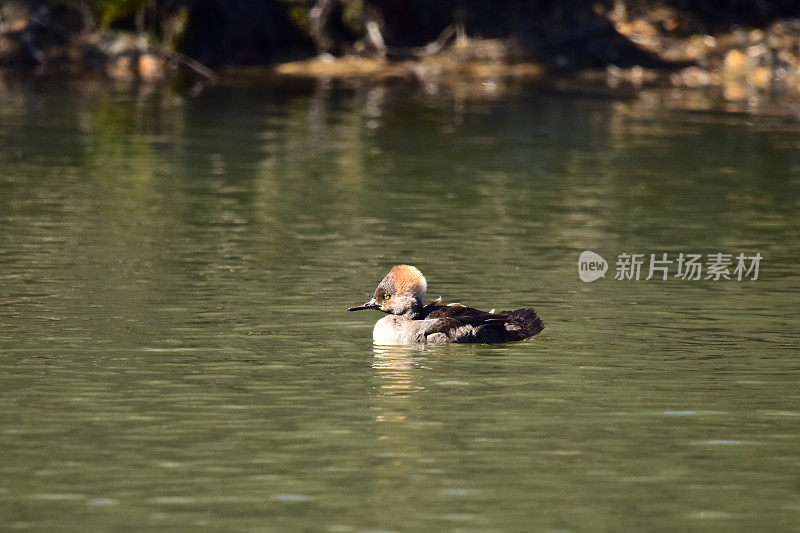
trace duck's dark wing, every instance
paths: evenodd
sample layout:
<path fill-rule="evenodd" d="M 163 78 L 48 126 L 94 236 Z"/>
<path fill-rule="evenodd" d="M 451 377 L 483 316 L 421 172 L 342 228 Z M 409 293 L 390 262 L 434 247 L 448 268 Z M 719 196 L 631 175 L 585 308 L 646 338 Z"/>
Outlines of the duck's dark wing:
<path fill-rule="evenodd" d="M 544 327 L 542 322 L 533 309 L 526 308 L 513 311 L 503 311 L 499 313 L 490 313 L 472 308 L 458 305 L 442 306 L 427 306 L 423 309 L 424 315 L 419 318 L 428 320 L 437 319 L 434 323 L 425 330 L 425 336 L 431 336 L 438 341 L 484 343 L 507 342 L 524 340 L 541 332 Z"/>

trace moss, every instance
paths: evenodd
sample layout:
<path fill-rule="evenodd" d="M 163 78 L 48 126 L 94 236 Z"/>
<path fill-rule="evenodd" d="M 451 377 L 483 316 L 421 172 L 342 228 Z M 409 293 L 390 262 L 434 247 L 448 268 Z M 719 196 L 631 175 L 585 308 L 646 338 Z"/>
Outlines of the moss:
<path fill-rule="evenodd" d="M 308 17 L 308 11 L 305 7 L 299 6 L 293 6 L 289 8 L 288 13 L 289 20 L 300 30 L 307 35 L 311 35 L 311 30 L 310 21 Z"/>
<path fill-rule="evenodd" d="M 135 15 L 138 10 L 146 8 L 150 0 L 93 0 L 92 5 L 92 9 L 101 27 L 109 28 Z"/>
<path fill-rule="evenodd" d="M 357 34 L 360 33 L 363 26 L 363 21 L 365 17 L 365 6 L 363 0 L 346 0 L 343 2 L 342 17 L 342 21 L 346 27 Z"/>
<path fill-rule="evenodd" d="M 173 51 L 184 52 L 186 44 L 186 33 L 190 23 L 191 14 L 189 8 L 184 6 L 178 9 L 176 12 L 169 16 L 163 25 L 163 40 Z"/>

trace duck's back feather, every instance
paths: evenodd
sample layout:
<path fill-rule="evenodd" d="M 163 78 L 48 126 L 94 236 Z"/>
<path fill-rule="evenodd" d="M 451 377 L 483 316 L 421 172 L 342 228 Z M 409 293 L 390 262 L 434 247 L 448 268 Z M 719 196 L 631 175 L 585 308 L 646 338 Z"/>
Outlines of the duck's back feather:
<path fill-rule="evenodd" d="M 529 308 L 491 313 L 459 305 L 438 306 L 436 302 L 424 307 L 415 319 L 420 320 L 435 320 L 424 332 L 429 342 L 484 343 L 519 341 L 535 336 L 544 329 L 544 325 L 533 309 Z"/>

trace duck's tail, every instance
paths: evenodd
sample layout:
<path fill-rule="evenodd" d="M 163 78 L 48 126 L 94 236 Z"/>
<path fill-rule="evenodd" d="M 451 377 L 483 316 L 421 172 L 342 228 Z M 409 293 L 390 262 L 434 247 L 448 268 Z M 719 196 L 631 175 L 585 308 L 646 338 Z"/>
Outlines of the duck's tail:
<path fill-rule="evenodd" d="M 506 330 L 514 335 L 516 340 L 524 340 L 532 337 L 538 334 L 544 329 L 544 325 L 541 319 L 532 308 L 524 308 L 512 311 L 502 311 L 500 315 L 507 315 Z"/>

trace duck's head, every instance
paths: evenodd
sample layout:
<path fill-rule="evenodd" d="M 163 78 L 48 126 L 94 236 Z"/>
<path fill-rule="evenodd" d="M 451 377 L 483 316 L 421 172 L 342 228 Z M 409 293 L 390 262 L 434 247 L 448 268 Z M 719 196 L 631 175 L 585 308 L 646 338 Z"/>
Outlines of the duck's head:
<path fill-rule="evenodd" d="M 348 311 L 354 311 L 368 309 L 377 309 L 389 314 L 400 315 L 410 315 L 419 312 L 423 306 L 423 301 L 427 287 L 426 279 L 416 267 L 408 265 L 395 265 L 380 283 L 375 291 L 372 299 L 361 305 L 349 308 Z"/>

